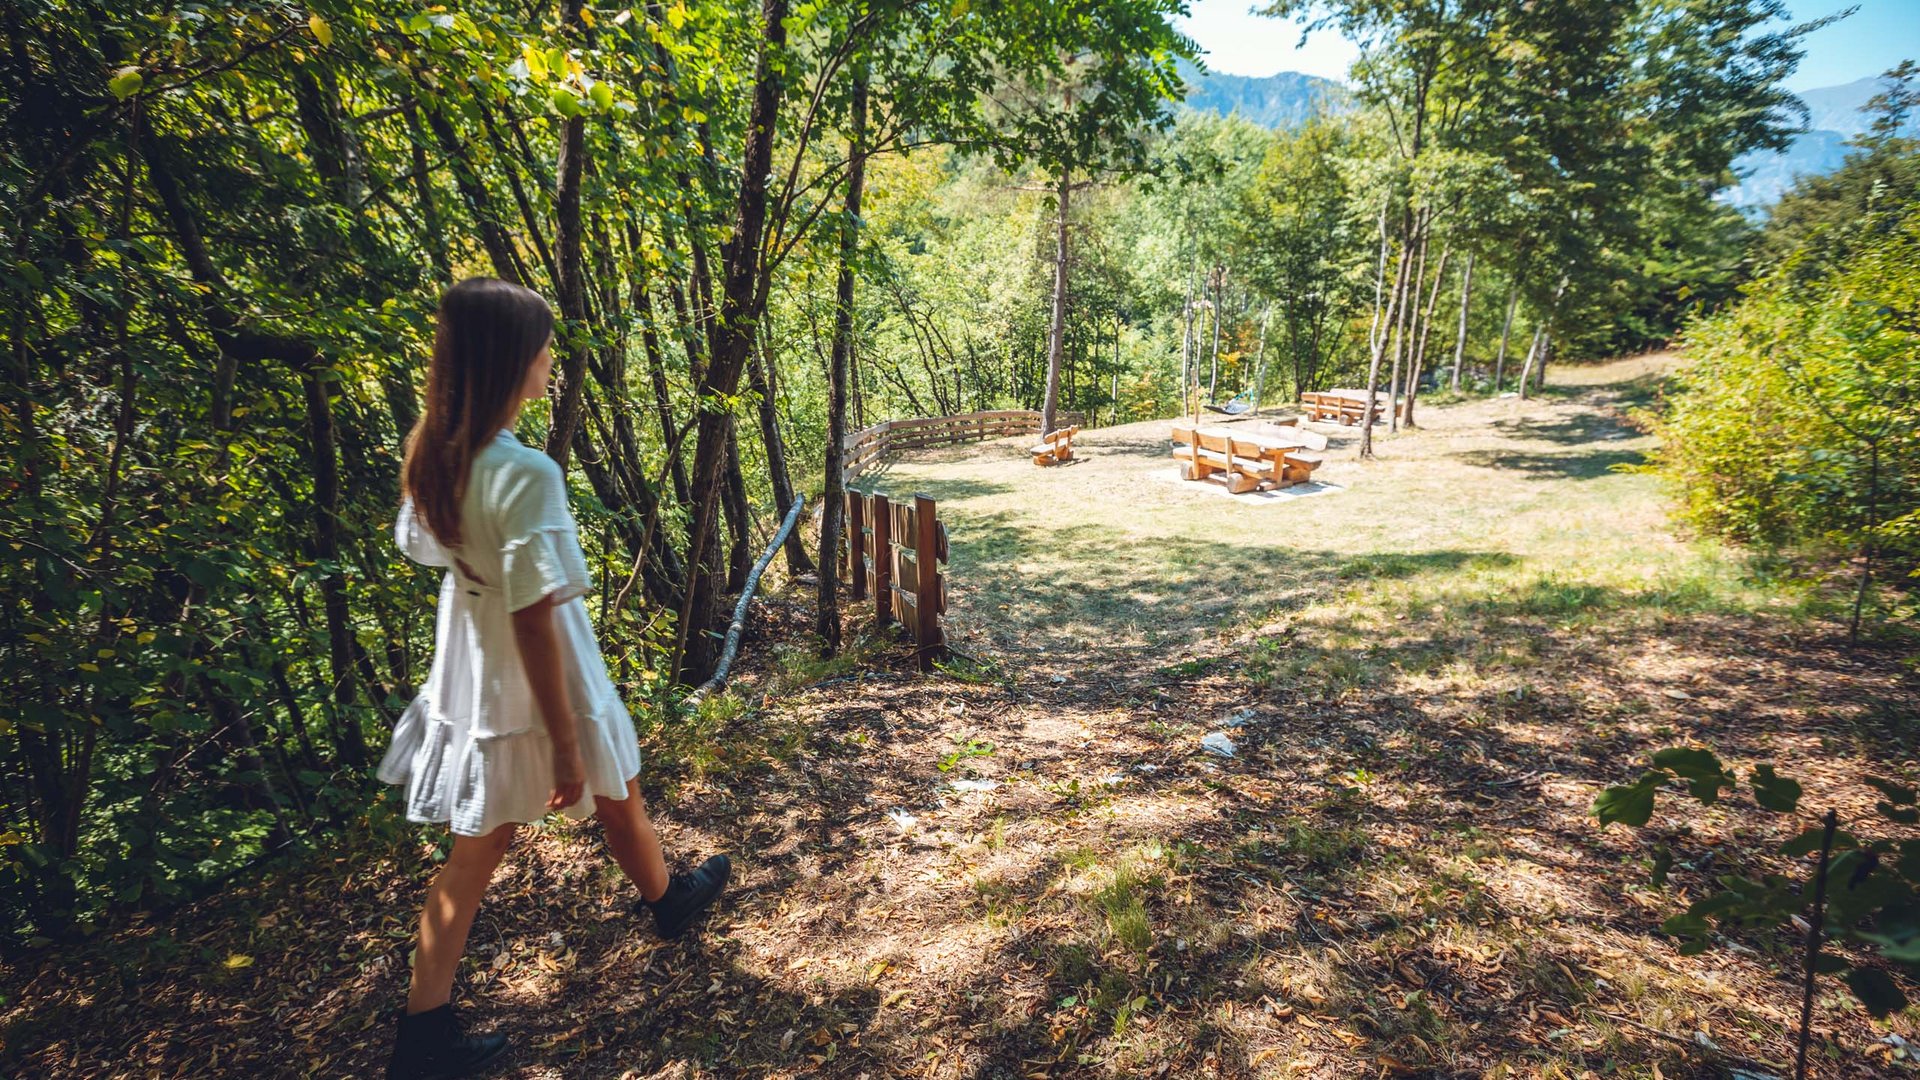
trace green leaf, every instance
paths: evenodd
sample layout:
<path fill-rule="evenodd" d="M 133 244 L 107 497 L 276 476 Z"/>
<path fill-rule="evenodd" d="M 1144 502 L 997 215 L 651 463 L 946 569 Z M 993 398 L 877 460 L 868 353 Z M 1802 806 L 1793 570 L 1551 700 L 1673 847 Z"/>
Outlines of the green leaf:
<path fill-rule="evenodd" d="M 1886 973 L 1877 969 L 1855 968 L 1846 975 L 1846 982 L 1855 995 L 1874 1018 L 1884 1017 L 1905 1007 L 1907 1003 L 1905 994 Z"/>
<path fill-rule="evenodd" d="M 1866 778 L 1865 782 L 1881 792 L 1894 806 L 1911 806 L 1916 804 L 1916 792 L 1914 788 L 1877 778 Z"/>
<path fill-rule="evenodd" d="M 118 100 L 125 100 L 138 92 L 143 87 L 144 77 L 136 67 L 127 66 L 118 69 L 108 81 L 108 89 Z"/>
<path fill-rule="evenodd" d="M 1669 769 L 1683 777 L 1724 771 L 1716 756 L 1709 750 L 1686 747 L 1669 747 L 1651 754 L 1652 762 L 1656 767 Z"/>
<path fill-rule="evenodd" d="M 1655 857 L 1651 875 L 1651 883 L 1657 887 L 1665 887 L 1674 860 L 1674 856 L 1670 846 L 1663 843 L 1657 851 Z"/>
<path fill-rule="evenodd" d="M 1810 828 L 1781 846 L 1780 854 L 1790 857 L 1799 858 L 1816 852 L 1820 849 L 1824 833 L 1823 828 Z M 1850 849 L 1858 846 L 1857 839 L 1844 831 L 1836 830 L 1832 845 L 1832 850 Z"/>
<path fill-rule="evenodd" d="M 1674 746 L 1652 754 L 1652 762 L 1658 768 L 1665 768 L 1689 782 L 1689 792 L 1703 804 L 1712 805 L 1717 801 L 1720 788 L 1733 788 L 1735 779 L 1709 750 Z"/>
<path fill-rule="evenodd" d="M 1647 772 L 1635 784 L 1609 787 L 1595 799 L 1592 810 L 1603 827 L 1616 821 L 1634 827 L 1644 826 L 1651 816 L 1656 788 L 1667 779 L 1667 774 L 1660 772 Z"/>
<path fill-rule="evenodd" d="M 1796 809 L 1803 790 L 1799 783 L 1791 779 L 1778 776 L 1770 763 L 1757 766 L 1749 773 L 1755 799 L 1763 808 L 1778 812 L 1792 812 Z"/>
<path fill-rule="evenodd" d="M 578 98 L 568 89 L 563 86 L 552 91 L 551 100 L 553 105 L 557 111 L 567 118 L 573 118 L 583 115 L 584 111 Z"/>
<path fill-rule="evenodd" d="M 596 81 L 589 92 L 592 101 L 598 110 L 605 111 L 611 108 L 614 96 L 612 86 L 604 81 Z"/>

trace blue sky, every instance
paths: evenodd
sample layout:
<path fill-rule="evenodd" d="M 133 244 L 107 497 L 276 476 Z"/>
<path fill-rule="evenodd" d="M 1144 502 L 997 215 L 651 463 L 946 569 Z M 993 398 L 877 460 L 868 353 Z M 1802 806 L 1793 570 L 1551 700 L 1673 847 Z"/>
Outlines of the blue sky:
<path fill-rule="evenodd" d="M 1299 25 L 1249 14 L 1250 0 L 1193 0 L 1190 16 L 1182 21 L 1184 31 L 1200 43 L 1209 69 L 1232 74 L 1263 76 L 1287 69 L 1341 80 L 1358 51 L 1332 31 L 1312 34 L 1301 47 Z M 1807 55 L 1788 87 L 1801 91 L 1876 75 L 1904 59 L 1920 59 L 1920 0 L 1858 0 L 1859 12 L 1810 36 L 1805 42 Z M 1809 20 L 1850 7 L 1844 0 L 1787 0 L 1795 21 Z"/>

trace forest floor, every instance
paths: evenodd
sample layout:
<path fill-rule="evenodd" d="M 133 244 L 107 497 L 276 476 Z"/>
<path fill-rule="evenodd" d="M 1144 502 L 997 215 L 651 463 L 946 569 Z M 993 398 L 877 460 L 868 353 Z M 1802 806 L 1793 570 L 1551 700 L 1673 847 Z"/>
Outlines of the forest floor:
<path fill-rule="evenodd" d="M 1806 783 L 1804 806 L 1859 814 L 1873 801 L 1862 774 L 1914 779 L 1920 683 L 1894 647 L 1849 649 L 1812 588 L 1757 578 L 1737 556 L 1675 535 L 1656 478 L 1629 470 L 1655 446 L 1630 413 L 1656 396 L 1669 357 L 1559 370 L 1547 396 L 1423 408 L 1418 430 L 1382 438 L 1377 462 L 1357 462 L 1351 432 L 1337 430 L 1319 495 L 1239 500 L 1175 479 L 1163 421 L 1087 431 L 1074 464 L 1037 470 L 1017 439 L 896 461 L 869 479 L 883 491 L 934 495 L 951 532 L 950 669 L 922 679 L 899 646 L 868 636 L 854 660 L 807 660 L 808 601 L 798 588 L 762 604 L 743 682 L 695 719 L 647 727 L 649 792 L 671 852 L 734 851 L 735 889 L 701 935 L 665 945 L 627 911 L 634 892 L 602 856 L 594 825 L 539 827 L 509 855 L 477 924 L 455 998 L 475 1020 L 515 1034 L 500 1077 L 1669 1077 L 1789 1074 L 1799 997 L 1789 936 L 1758 932 L 1689 958 L 1656 928 L 1720 872 L 1794 868 L 1767 854 L 1799 826 L 1738 796 L 1707 812 L 1665 800 L 1649 830 L 1599 829 L 1587 809 L 1600 787 L 1632 779 L 1650 749 L 1700 742 L 1741 768 L 1767 760 Z M 0 1073 L 39 1076 L 377 1076 L 405 986 L 408 940 L 437 841 L 435 831 L 382 824 L 369 839 L 160 919 L 135 919 L 78 949 L 6 967 Z M 1816 999 L 1813 1076 L 1909 1075 L 1920 1010 L 1872 1022 L 1833 984 Z M 1672 839 L 1680 856 L 1667 890 L 1646 884 L 1654 841 Z M 1230 759 L 1200 746 L 1215 731 L 1235 745 Z"/>

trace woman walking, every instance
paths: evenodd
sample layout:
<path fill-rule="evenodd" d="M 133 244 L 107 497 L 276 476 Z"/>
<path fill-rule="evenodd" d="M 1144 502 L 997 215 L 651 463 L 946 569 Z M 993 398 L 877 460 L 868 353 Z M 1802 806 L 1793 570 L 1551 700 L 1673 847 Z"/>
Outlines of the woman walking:
<path fill-rule="evenodd" d="M 449 1004 L 454 973 L 482 897 L 518 826 L 558 809 L 576 820 L 591 813 L 602 822 L 611 855 L 642 894 L 636 910 L 649 911 L 661 935 L 674 938 L 719 897 L 731 869 L 726 855 L 715 855 L 691 873 L 670 876 L 636 782 L 641 762 L 632 721 L 608 678 L 583 602 L 591 581 L 567 502 L 563 471 L 550 457 L 517 441 L 511 431 L 525 401 L 545 396 L 551 365 L 552 310 L 535 292 L 498 279 L 469 279 L 450 288 L 440 303 L 423 415 L 408 439 L 396 540 L 410 560 L 447 569 L 439 597 L 434 661 L 427 684 L 402 717 L 377 775 L 385 782 L 404 785 L 408 819 L 451 824 L 453 849 L 429 890 L 421 916 L 410 989 L 388 1070 L 389 1080 L 436 1080 L 470 1075 L 506 1049 L 504 1034 L 466 1035 Z"/>

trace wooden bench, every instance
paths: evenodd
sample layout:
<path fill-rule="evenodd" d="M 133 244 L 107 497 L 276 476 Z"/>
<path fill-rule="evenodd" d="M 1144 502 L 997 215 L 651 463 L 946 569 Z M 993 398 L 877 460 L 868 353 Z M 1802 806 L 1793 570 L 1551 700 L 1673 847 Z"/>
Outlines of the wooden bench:
<path fill-rule="evenodd" d="M 1174 458 L 1183 462 L 1183 477 L 1200 481 L 1219 471 L 1226 474 L 1228 491 L 1237 494 L 1252 491 L 1265 484 L 1278 488 L 1309 481 L 1314 471 L 1324 462 L 1327 436 L 1296 426 L 1277 425 L 1267 430 L 1241 433 L 1177 423 L 1172 430 Z"/>
<path fill-rule="evenodd" d="M 1188 480 L 1204 480 L 1216 471 L 1225 473 L 1228 491 L 1237 494 L 1255 490 L 1264 482 L 1278 483 L 1281 475 L 1276 469 L 1277 463 L 1266 458 L 1259 448 L 1250 445 L 1240 446 L 1234 438 L 1189 427 L 1185 432 L 1185 445 L 1174 447 L 1174 457 L 1186 463 L 1183 474 Z"/>
<path fill-rule="evenodd" d="M 1308 392 L 1301 394 L 1301 402 L 1306 412 L 1306 419 L 1315 422 L 1335 422 L 1350 426 L 1362 423 L 1365 419 L 1367 394 L 1364 390 L 1344 389 L 1334 389 L 1326 391 Z M 1389 395 L 1384 392 L 1376 392 L 1373 415 L 1376 422 L 1385 417 Z M 1398 407 L 1401 419 L 1405 419 L 1406 402 L 1403 397 Z"/>
<path fill-rule="evenodd" d="M 1030 448 L 1035 465 L 1050 465 L 1071 460 L 1073 455 L 1071 440 L 1080 428 L 1077 424 L 1046 433 L 1041 436 L 1041 441 Z"/>

